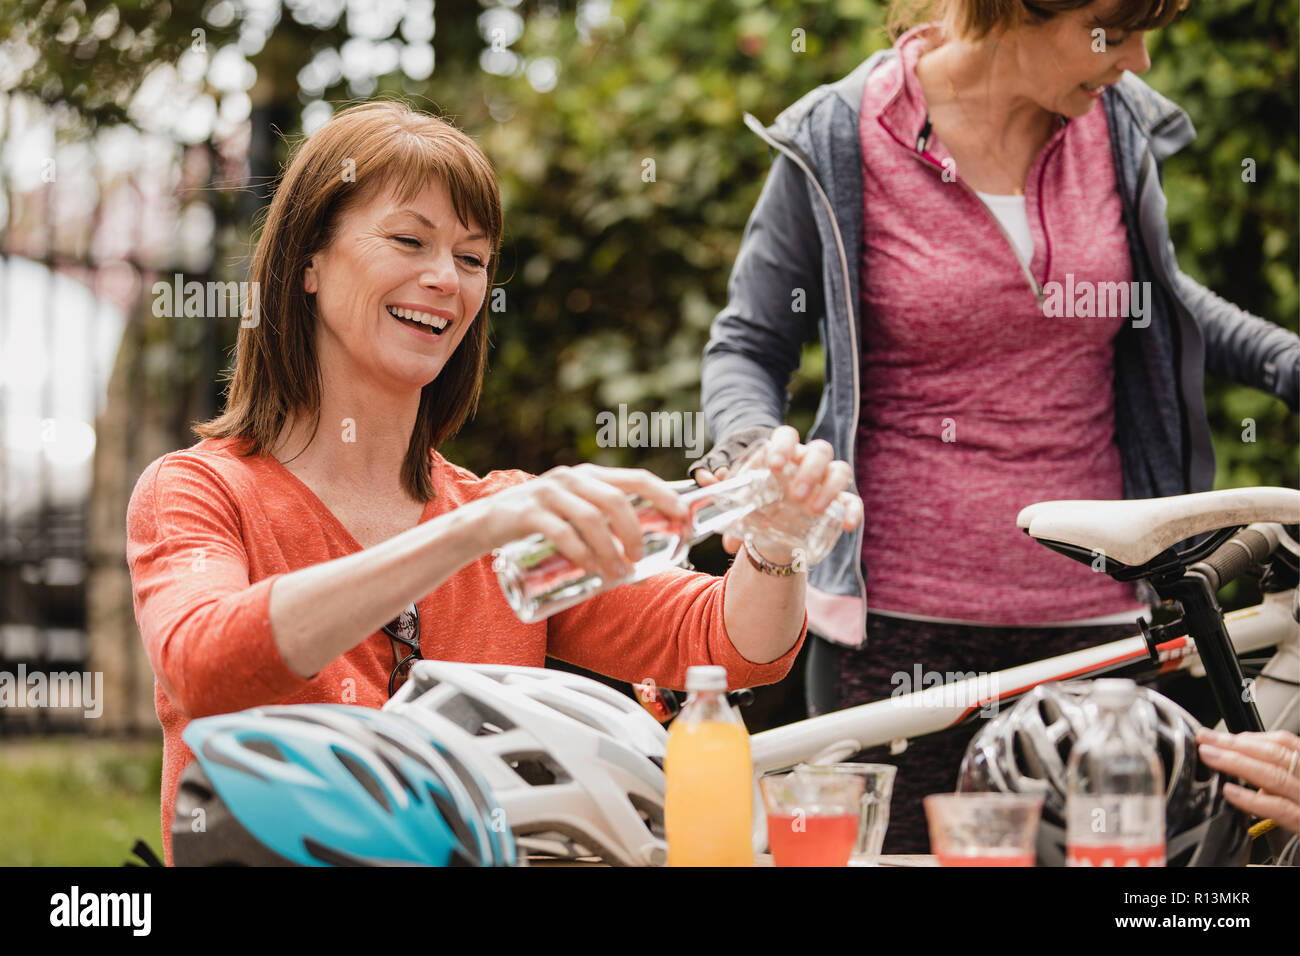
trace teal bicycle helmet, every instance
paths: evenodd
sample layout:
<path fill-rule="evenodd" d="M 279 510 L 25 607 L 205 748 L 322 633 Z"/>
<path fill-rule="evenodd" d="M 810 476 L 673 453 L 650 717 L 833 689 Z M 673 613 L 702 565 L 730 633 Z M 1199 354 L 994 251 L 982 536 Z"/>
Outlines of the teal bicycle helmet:
<path fill-rule="evenodd" d="M 472 866 L 523 865 L 505 817 L 482 782 L 461 758 L 402 718 L 365 707 L 320 704 L 262 707 L 192 721 L 181 735 L 197 758 L 182 774 L 172 827 L 173 861 L 178 865 L 378 866 L 383 865 Z"/>

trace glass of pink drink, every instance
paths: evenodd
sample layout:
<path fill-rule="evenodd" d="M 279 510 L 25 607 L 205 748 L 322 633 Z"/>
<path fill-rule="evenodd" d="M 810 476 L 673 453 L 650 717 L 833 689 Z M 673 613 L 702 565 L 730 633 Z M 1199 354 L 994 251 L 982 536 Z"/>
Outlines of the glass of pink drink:
<path fill-rule="evenodd" d="M 992 793 L 931 794 L 923 800 L 929 828 L 932 850 L 941 866 L 1033 866 L 1035 861 L 1035 841 L 1042 804 L 1042 796 Z"/>
<path fill-rule="evenodd" d="M 796 770 L 788 773 L 765 775 L 759 782 L 766 808 L 769 846 L 775 866 L 815 866 L 845 867 L 858 836 L 864 780 L 859 776 L 850 775 L 811 773 Z"/>

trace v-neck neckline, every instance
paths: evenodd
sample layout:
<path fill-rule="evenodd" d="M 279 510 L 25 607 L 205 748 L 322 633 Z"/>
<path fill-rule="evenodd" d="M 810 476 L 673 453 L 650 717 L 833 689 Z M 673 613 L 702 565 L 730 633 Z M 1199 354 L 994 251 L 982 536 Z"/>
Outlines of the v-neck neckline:
<path fill-rule="evenodd" d="M 336 515 L 305 482 L 290 470 L 273 454 L 266 452 L 266 457 L 273 463 L 272 467 L 277 468 L 298 488 L 309 504 L 323 520 L 332 525 L 335 530 L 355 552 L 367 550 L 343 524 Z M 433 501 L 425 503 L 415 527 L 427 520 Z M 431 459 L 429 468 L 433 468 Z"/>

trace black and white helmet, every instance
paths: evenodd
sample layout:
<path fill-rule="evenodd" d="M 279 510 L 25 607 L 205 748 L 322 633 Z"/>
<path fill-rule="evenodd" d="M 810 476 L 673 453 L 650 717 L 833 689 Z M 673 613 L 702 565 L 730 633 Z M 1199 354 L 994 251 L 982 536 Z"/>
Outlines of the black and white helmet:
<path fill-rule="evenodd" d="M 958 792 L 986 791 L 1042 794 L 1044 802 L 1039 834 L 1039 863 L 1060 866 L 1064 860 L 1066 773 L 1071 750 L 1092 719 L 1084 704 L 1091 682 L 1073 681 L 1037 685 L 1013 706 L 988 722 L 969 743 L 959 774 Z M 1169 866 L 1241 865 L 1248 854 L 1249 840 L 1244 816 L 1224 800 L 1220 775 L 1199 760 L 1195 734 L 1200 722 L 1169 698 L 1148 687 L 1139 687 L 1140 699 L 1147 702 L 1146 717 L 1152 721 L 1165 783 L 1166 855 Z"/>
<path fill-rule="evenodd" d="M 598 681 L 553 669 L 421 660 L 384 710 L 410 718 L 438 739 L 455 743 L 455 753 L 468 756 L 475 770 L 486 779 L 521 848 L 570 856 L 595 854 L 617 865 L 662 865 L 666 859 L 664 816 L 666 730 L 635 701 Z"/>

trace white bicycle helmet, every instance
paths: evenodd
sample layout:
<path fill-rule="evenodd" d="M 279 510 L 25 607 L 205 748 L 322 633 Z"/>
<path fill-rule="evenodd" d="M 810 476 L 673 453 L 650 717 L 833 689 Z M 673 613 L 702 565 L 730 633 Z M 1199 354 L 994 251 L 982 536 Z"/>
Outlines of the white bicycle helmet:
<path fill-rule="evenodd" d="M 1066 773 L 1070 752 L 1092 719 L 1084 703 L 1090 681 L 1069 681 L 1039 685 L 984 726 L 969 743 L 959 774 L 958 792 L 984 791 L 1042 794 L 1044 802 L 1038 837 L 1040 863 L 1059 866 L 1064 860 Z M 1220 775 L 1199 760 L 1195 734 L 1201 724 L 1178 704 L 1149 687 L 1139 687 L 1140 699 L 1151 705 L 1148 713 L 1164 775 L 1167 856 L 1170 866 L 1239 865 L 1250 849 L 1244 818 L 1223 798 Z"/>
<path fill-rule="evenodd" d="M 664 813 L 666 730 L 635 701 L 595 680 L 551 669 L 421 660 L 384 710 L 407 717 L 467 759 L 486 780 L 521 848 L 567 856 L 598 855 L 614 865 L 662 865 L 666 860 Z"/>

